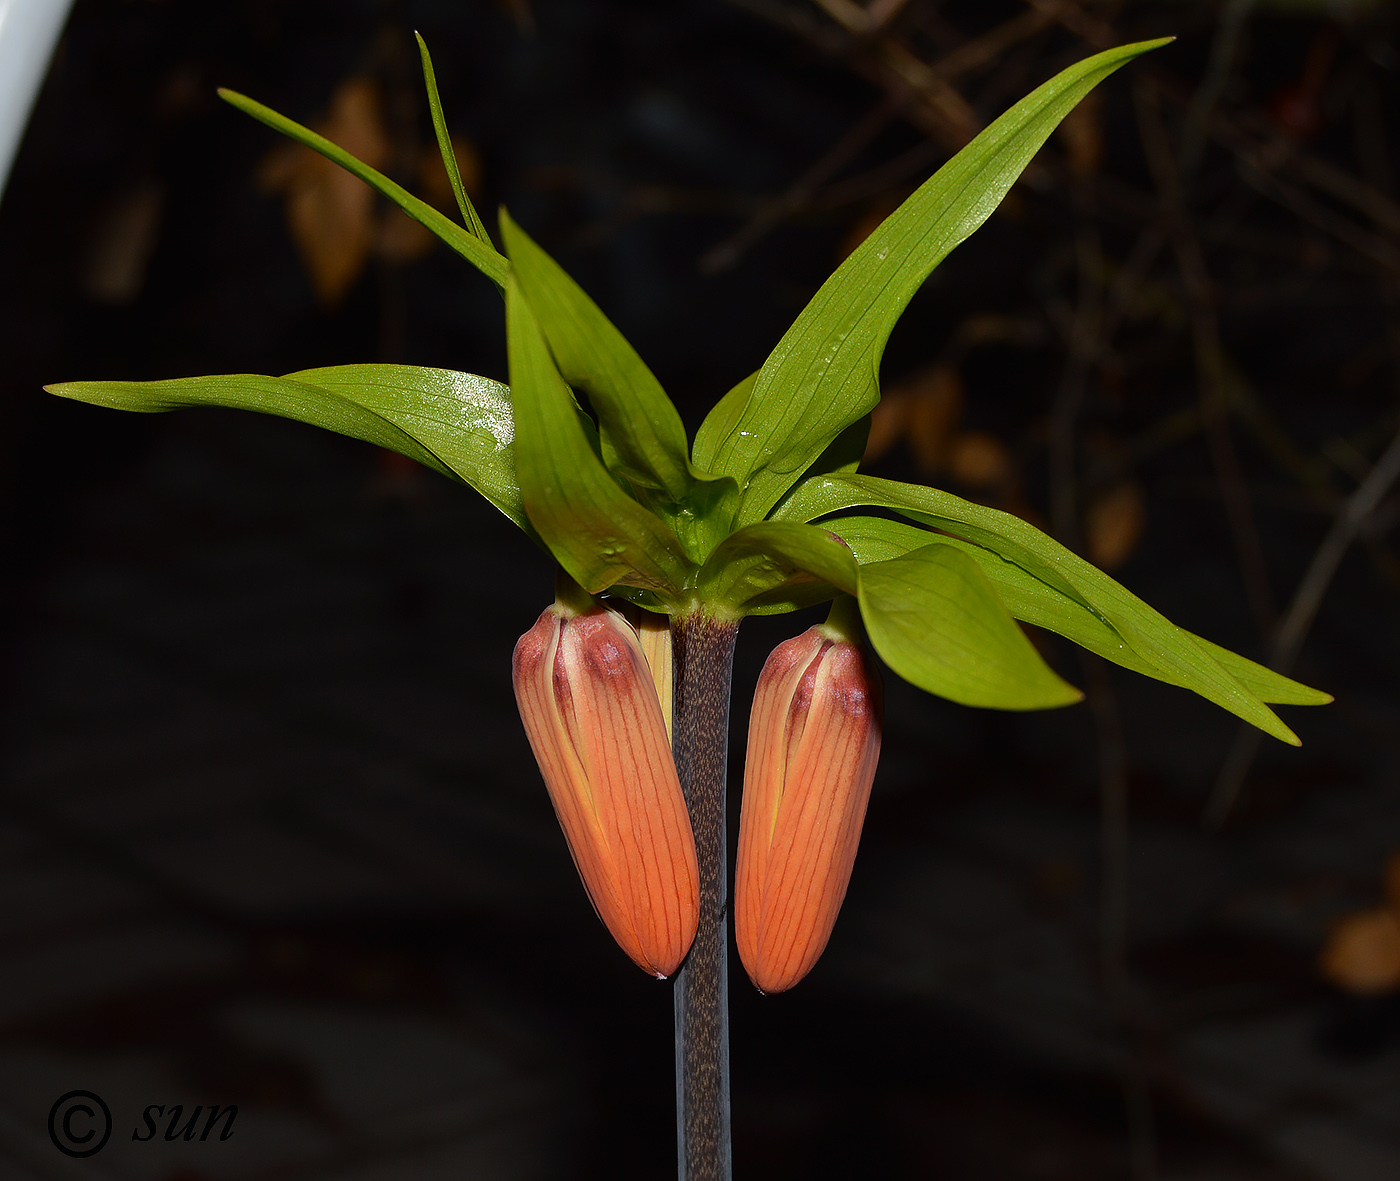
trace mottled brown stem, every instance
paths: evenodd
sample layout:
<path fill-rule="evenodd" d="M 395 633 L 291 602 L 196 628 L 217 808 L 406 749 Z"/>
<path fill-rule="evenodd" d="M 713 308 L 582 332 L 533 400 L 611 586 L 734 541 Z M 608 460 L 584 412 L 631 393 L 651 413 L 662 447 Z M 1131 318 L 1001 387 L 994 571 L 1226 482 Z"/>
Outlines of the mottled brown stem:
<path fill-rule="evenodd" d="M 717 618 L 702 608 L 673 618 L 674 684 L 673 745 L 678 773 L 690 813 L 696 844 L 699 872 L 700 913 L 698 931 L 685 965 L 676 976 L 674 998 L 676 1053 L 678 1170 L 679 1181 L 730 1181 L 731 1167 L 727 986 L 727 919 L 729 908 L 726 863 L 726 792 L 727 742 L 733 654 L 739 621 Z"/>

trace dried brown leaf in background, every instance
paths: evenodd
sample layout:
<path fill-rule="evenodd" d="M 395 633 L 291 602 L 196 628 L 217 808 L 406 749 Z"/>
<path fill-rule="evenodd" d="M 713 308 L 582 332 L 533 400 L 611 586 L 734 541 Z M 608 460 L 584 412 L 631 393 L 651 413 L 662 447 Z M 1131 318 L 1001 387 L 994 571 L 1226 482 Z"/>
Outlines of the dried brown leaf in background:
<path fill-rule="evenodd" d="M 394 207 L 384 209 L 377 246 L 380 256 L 396 262 L 413 261 L 429 254 L 439 240 L 432 232 Z M 455 220 L 457 216 L 455 197 L 437 145 L 429 144 L 421 149 L 415 171 L 416 191 L 420 197 Z M 479 156 L 469 141 L 453 135 L 451 141 L 465 190 L 474 198 L 479 195 L 481 171 Z"/>
<path fill-rule="evenodd" d="M 990 344 L 1006 343 L 1024 347 L 1042 346 L 1046 336 L 1043 324 L 1033 317 L 1008 315 L 996 312 L 981 312 L 968 315 L 958 326 L 953 339 L 953 348 L 959 358 L 972 350 Z"/>
<path fill-rule="evenodd" d="M 110 198 L 99 215 L 82 275 L 82 289 L 94 301 L 111 306 L 128 306 L 136 300 L 144 286 L 149 263 L 158 242 L 166 204 L 166 185 L 158 178 L 148 176 L 120 190 Z"/>
<path fill-rule="evenodd" d="M 951 366 L 939 365 L 925 370 L 905 380 L 886 392 L 872 414 L 871 430 L 864 457 L 864 462 L 871 462 L 887 453 L 903 438 L 922 470 L 929 475 L 940 470 L 947 464 L 950 441 L 963 411 L 963 384 L 959 372 Z"/>
<path fill-rule="evenodd" d="M 392 262 L 403 263 L 414 261 L 424 257 L 431 252 L 437 240 L 430 230 L 395 209 L 387 210 L 378 227 L 376 250 L 379 256 Z"/>
<path fill-rule="evenodd" d="M 1068 114 L 1056 130 L 1065 147 L 1071 171 L 1079 176 L 1093 176 L 1099 171 L 1103 153 L 1102 110 L 1103 97 L 1101 92 L 1093 91 Z"/>
<path fill-rule="evenodd" d="M 923 375 L 910 389 L 910 406 L 906 429 L 909 447 L 921 469 L 927 473 L 934 473 L 949 463 L 952 436 L 962 416 L 964 400 L 964 386 L 959 370 L 946 366 L 937 366 Z"/>
<path fill-rule="evenodd" d="M 1388 909 L 1375 909 L 1352 914 L 1339 922 L 1332 931 L 1320 955 L 1319 966 L 1325 978 L 1342 990 L 1362 996 L 1380 995 L 1400 988 L 1400 917 Z"/>
<path fill-rule="evenodd" d="M 1134 481 L 1124 481 L 1093 500 L 1085 511 L 1084 532 L 1089 559 L 1104 570 L 1111 570 L 1121 565 L 1137 548 L 1145 529 L 1145 499 L 1140 485 Z"/>
<path fill-rule="evenodd" d="M 1010 483 L 1013 473 L 1013 462 L 1009 450 L 1001 440 L 987 432 L 974 431 L 959 433 L 951 442 L 948 459 L 948 470 L 956 481 L 970 488 L 987 489 L 1002 487 Z"/>
<path fill-rule="evenodd" d="M 861 463 L 868 465 L 888 453 L 906 433 L 910 398 L 908 390 L 903 387 L 897 387 L 893 390 L 882 394 L 880 401 L 871 413 L 871 426 Z"/>
<path fill-rule="evenodd" d="M 533 36 L 536 31 L 536 23 L 531 0 L 497 0 L 497 5 L 501 8 L 511 17 L 520 33 L 526 36 Z"/>
<path fill-rule="evenodd" d="M 285 193 L 287 224 L 320 303 L 332 307 L 342 300 L 362 271 L 376 242 L 375 195 L 364 183 L 311 150 L 298 145 L 285 145 L 268 154 L 259 172 L 259 181 L 270 191 Z M 332 95 L 328 115 L 315 129 L 373 167 L 383 167 L 392 149 L 385 129 L 380 91 L 372 79 L 355 75 L 341 83 Z"/>

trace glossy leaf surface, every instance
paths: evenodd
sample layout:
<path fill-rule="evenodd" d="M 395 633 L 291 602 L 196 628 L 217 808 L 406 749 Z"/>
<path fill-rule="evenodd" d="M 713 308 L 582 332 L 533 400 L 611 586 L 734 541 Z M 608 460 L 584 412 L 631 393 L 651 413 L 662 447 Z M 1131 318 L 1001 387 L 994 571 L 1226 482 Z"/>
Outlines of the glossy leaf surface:
<path fill-rule="evenodd" d="M 991 550 L 961 539 L 933 533 L 919 526 L 881 518 L 856 516 L 827 521 L 824 525 L 846 541 L 862 564 L 900 556 L 936 540 L 960 549 L 977 562 L 1014 618 L 1060 634 L 1092 652 L 1133 671 L 1170 683 L 1178 683 L 1136 653 L 1113 627 L 1087 606 Z M 1248 691 L 1265 703 L 1300 705 L 1326 704 L 1331 697 L 1192 634 L 1185 632 Z"/>
<path fill-rule="evenodd" d="M 767 359 L 736 422 L 715 447 L 708 469 L 735 477 L 743 490 L 738 523 L 760 520 L 842 431 L 868 413 L 878 401 L 878 369 L 888 334 L 915 291 L 944 257 L 985 222 L 1059 121 L 1098 83 L 1131 59 L 1166 42 L 1159 39 L 1111 49 L 1073 65 L 1026 97 L 984 130 L 884 221 L 822 286 Z"/>
<path fill-rule="evenodd" d="M 713 470 L 717 449 L 736 427 L 751 395 L 759 374 L 755 371 L 743 379 L 730 389 L 708 413 L 697 431 L 692 453 L 695 464 L 706 471 Z"/>
<path fill-rule="evenodd" d="M 677 595 L 691 568 L 676 536 L 660 518 L 623 491 L 595 452 L 579 417 L 577 405 L 553 361 L 532 311 L 512 275 L 506 285 L 507 346 L 516 423 L 516 471 L 527 516 L 564 570 L 592 594 L 619 582 L 670 597 Z"/>
<path fill-rule="evenodd" d="M 821 527 L 785 522 L 761 522 L 737 530 L 717 546 L 697 578 L 697 587 L 706 600 L 748 613 L 757 614 L 789 610 L 831 598 L 836 589 L 855 595 L 857 584 L 857 564 L 850 547 Z"/>
<path fill-rule="evenodd" d="M 505 247 L 521 289 L 540 326 L 560 373 L 569 384 L 586 393 L 598 420 L 599 434 L 608 466 L 640 489 L 662 492 L 671 502 L 683 502 L 692 487 L 685 432 L 679 414 L 659 383 L 630 344 L 575 281 L 502 210 L 500 222 Z"/>
<path fill-rule="evenodd" d="M 809 520 L 858 505 L 891 508 L 925 525 L 932 526 L 996 553 L 1097 615 L 1115 631 L 1137 657 L 1156 669 L 1159 678 L 1192 690 L 1283 741 L 1297 746 L 1298 739 L 1267 706 L 1232 677 L 1191 634 L 1177 627 L 1104 573 L 1018 517 L 979 505 L 935 489 L 859 475 L 832 475 L 805 481 L 782 506 L 781 519 Z"/>
<path fill-rule="evenodd" d="M 1077 702 L 1083 694 L 1057 676 L 1044 662 L 1012 618 L 977 563 L 953 546 L 934 542 L 903 556 L 860 567 L 859 598 L 862 619 L 875 650 L 896 673 L 924 690 L 966 705 L 1016 710 L 1052 708 Z"/>
<path fill-rule="evenodd" d="M 529 528 L 515 473 L 513 413 L 509 388 L 499 383 L 473 374 L 414 366 L 363 364 L 305 370 L 283 376 L 223 375 L 148 382 L 100 381 L 59 383 L 45 388 L 59 396 L 130 411 L 157 412 L 195 405 L 219 406 L 258 411 L 297 420 L 394 450 L 473 487 L 521 528 Z"/>

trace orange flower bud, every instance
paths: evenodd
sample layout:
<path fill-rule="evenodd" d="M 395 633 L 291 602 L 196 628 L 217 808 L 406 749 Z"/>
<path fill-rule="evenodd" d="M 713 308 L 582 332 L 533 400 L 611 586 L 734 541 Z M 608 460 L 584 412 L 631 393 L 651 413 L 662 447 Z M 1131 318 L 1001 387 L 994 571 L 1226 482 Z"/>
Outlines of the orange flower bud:
<path fill-rule="evenodd" d="M 764 993 L 786 991 L 807 975 L 825 948 L 847 890 L 877 762 L 881 738 L 882 696 L 878 675 L 864 650 L 829 626 L 817 626 L 775 648 L 760 675 L 750 722 L 736 869 L 735 914 L 738 952 L 751 981 Z"/>
<path fill-rule="evenodd" d="M 672 722 L 674 687 L 674 661 L 669 617 L 646 611 L 625 602 L 621 607 L 621 613 L 635 631 L 656 687 L 669 741 L 672 735 Z"/>
<path fill-rule="evenodd" d="M 556 601 L 517 643 L 512 664 L 515 694 L 528 737 L 572 855 L 596 912 L 625 952 L 648 973 L 662 979 L 674 972 L 687 954 L 698 925 L 698 870 L 693 835 L 667 736 L 657 692 L 635 631 L 620 615 L 599 605 L 579 613 Z"/>

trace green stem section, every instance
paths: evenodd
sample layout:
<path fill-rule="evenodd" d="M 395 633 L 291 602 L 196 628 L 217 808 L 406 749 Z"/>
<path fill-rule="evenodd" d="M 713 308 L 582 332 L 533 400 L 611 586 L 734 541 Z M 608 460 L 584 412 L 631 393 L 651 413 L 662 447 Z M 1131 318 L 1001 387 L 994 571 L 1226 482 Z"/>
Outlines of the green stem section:
<path fill-rule="evenodd" d="M 738 620 L 716 618 L 701 607 L 673 619 L 674 687 L 673 745 L 678 774 L 686 798 L 696 842 L 699 873 L 699 926 L 690 954 L 674 982 L 676 1056 L 678 1168 L 679 1181 L 730 1181 L 731 1170 L 727 981 L 727 946 L 726 793 L 727 743 L 733 657 Z"/>

